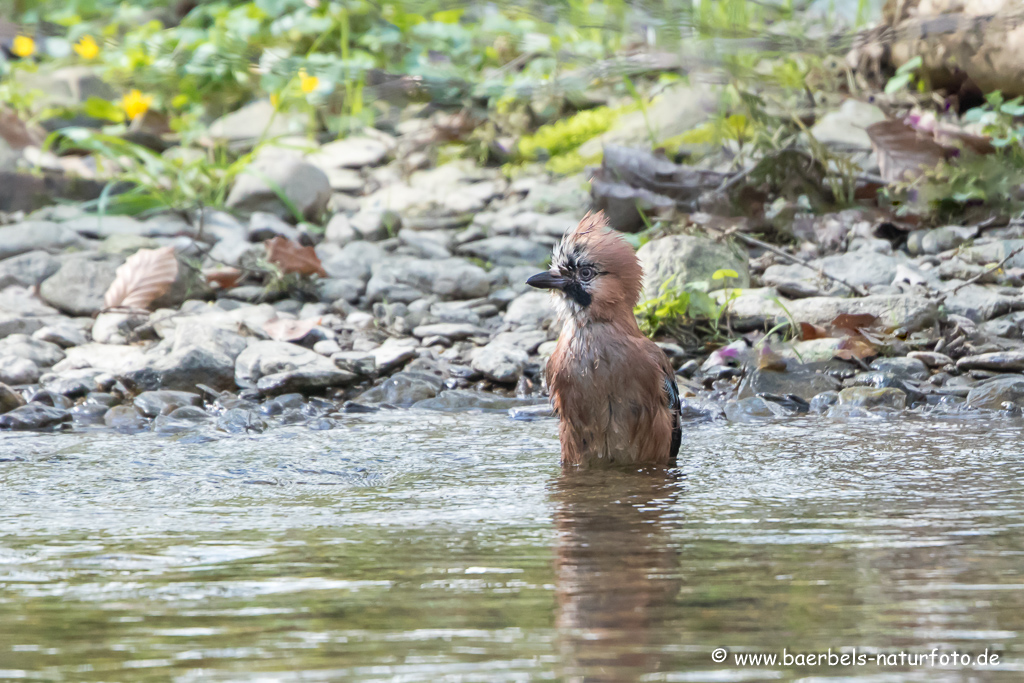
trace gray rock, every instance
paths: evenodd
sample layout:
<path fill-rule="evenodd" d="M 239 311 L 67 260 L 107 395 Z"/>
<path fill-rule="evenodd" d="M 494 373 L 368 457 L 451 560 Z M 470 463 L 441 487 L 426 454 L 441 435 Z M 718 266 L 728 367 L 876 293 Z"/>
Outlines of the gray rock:
<path fill-rule="evenodd" d="M 350 303 L 356 303 L 365 291 L 365 284 L 361 279 L 335 278 L 322 278 L 317 281 L 317 287 L 321 301 L 328 303 L 343 301 Z"/>
<path fill-rule="evenodd" d="M 28 252 L 39 250 L 54 252 L 74 246 L 79 246 L 84 242 L 77 233 L 56 223 L 45 221 L 26 221 L 21 223 L 0 227 L 0 261 Z"/>
<path fill-rule="evenodd" d="M 472 368 L 494 382 L 505 384 L 514 384 L 522 374 L 529 358 L 526 352 L 507 343 L 499 341 L 490 343 L 474 352 L 471 364 Z"/>
<path fill-rule="evenodd" d="M 929 368 L 941 368 L 954 363 L 953 359 L 946 355 L 941 353 L 922 351 L 914 351 L 907 354 L 908 358 L 912 358 L 920 360 Z"/>
<path fill-rule="evenodd" d="M 192 392 L 167 390 L 145 391 L 134 398 L 135 411 L 146 417 L 152 418 L 158 415 L 167 415 L 184 406 L 202 406 L 202 399 L 200 395 Z"/>
<path fill-rule="evenodd" d="M 359 239 L 359 235 L 352 226 L 348 216 L 343 213 L 335 213 L 328 222 L 325 229 L 325 240 L 342 247 Z"/>
<path fill-rule="evenodd" d="M 840 382 L 833 377 L 798 366 L 785 372 L 757 369 L 749 373 L 742 381 L 739 390 L 738 397 L 742 399 L 764 393 L 780 396 L 795 395 L 808 401 L 822 392 L 840 389 Z"/>
<path fill-rule="evenodd" d="M 349 223 L 360 239 L 372 242 L 387 239 L 389 235 L 388 226 L 394 224 L 394 216 L 384 211 L 365 208 L 356 213 L 351 219 Z"/>
<path fill-rule="evenodd" d="M 85 255 L 68 258 L 56 273 L 44 281 L 40 287 L 40 296 L 45 302 L 67 314 L 75 316 L 90 316 L 96 314 L 104 307 L 103 300 L 104 294 L 115 278 L 115 272 L 120 263 L 120 259 L 112 258 L 93 258 Z"/>
<path fill-rule="evenodd" d="M 927 254 L 937 254 L 957 247 L 976 236 L 978 232 L 978 227 L 962 226 L 945 226 L 924 232 L 921 237 L 920 252 Z"/>
<path fill-rule="evenodd" d="M 481 336 L 487 336 L 487 331 L 477 326 L 463 323 L 437 323 L 433 324 L 421 325 L 413 329 L 413 335 L 419 338 L 423 338 L 433 336 L 442 336 L 452 340 L 464 339 L 468 337 Z"/>
<path fill-rule="evenodd" d="M 37 365 L 30 360 L 12 355 L 3 355 L 0 350 L 0 383 L 11 385 L 35 384 L 40 378 L 40 370 Z"/>
<path fill-rule="evenodd" d="M 530 264 L 539 266 L 552 255 L 550 247 L 519 237 L 494 237 L 464 244 L 457 250 L 460 254 L 472 256 L 493 263 L 504 265 Z"/>
<path fill-rule="evenodd" d="M 927 364 L 922 359 L 913 357 L 897 357 L 893 358 L 879 358 L 872 362 L 870 366 L 872 370 L 888 373 L 900 380 L 910 380 L 919 381 L 927 379 L 930 375 Z"/>
<path fill-rule="evenodd" d="M 852 285 L 866 288 L 876 285 L 890 285 L 895 278 L 900 261 L 892 256 L 862 250 L 855 252 L 837 255 L 811 261 L 815 267 Z M 763 280 L 766 285 L 775 287 L 784 294 L 797 296 L 800 291 L 828 291 L 834 289 L 849 294 L 849 289 L 818 275 L 816 271 L 800 265 L 792 265 L 771 265 L 764 273 Z"/>
<path fill-rule="evenodd" d="M 39 250 L 34 250 L 0 261 L 0 290 L 12 285 L 18 285 L 26 287 L 34 287 L 53 274 L 60 268 L 59 260 L 45 251 Z"/>
<path fill-rule="evenodd" d="M 656 298 L 662 286 L 682 285 L 689 282 L 707 281 L 712 290 L 725 287 L 738 288 L 748 288 L 750 281 L 746 254 L 737 253 L 729 246 L 707 238 L 685 235 L 672 235 L 647 242 L 636 252 L 645 273 L 643 298 Z M 740 277 L 712 280 L 712 274 L 721 269 L 735 270 Z"/>
<path fill-rule="evenodd" d="M 62 424 L 73 421 L 70 412 L 64 409 L 48 406 L 38 403 L 29 403 L 29 404 L 16 408 L 0 416 L 0 430 L 33 431 L 49 430 L 59 428 Z"/>
<path fill-rule="evenodd" d="M 74 370 L 64 370 L 59 374 L 52 373 L 44 374 L 39 381 L 42 388 L 54 393 L 69 397 L 76 397 L 83 396 L 103 388 L 101 385 L 108 381 L 112 383 L 114 379 L 112 375 L 102 370 L 93 368 L 83 368 Z"/>
<path fill-rule="evenodd" d="M 424 400 L 432 398 L 442 389 L 443 383 L 439 378 L 420 372 L 400 372 L 390 377 L 381 384 L 361 394 L 355 401 L 365 404 L 384 403 L 400 407 L 407 407 Z"/>
<path fill-rule="evenodd" d="M 261 139 L 274 139 L 282 136 L 302 134 L 306 131 L 307 116 L 277 111 L 268 100 L 257 100 L 219 118 L 211 123 L 207 131 L 210 138 L 224 141 L 232 148 L 237 150 L 250 149 Z"/>
<path fill-rule="evenodd" d="M 339 249 L 330 242 L 323 243 L 316 248 L 317 255 L 320 259 L 325 270 L 331 278 L 348 279 L 357 279 L 364 283 L 370 278 L 373 266 L 386 260 L 387 256 L 379 246 L 371 242 L 360 240 L 348 244 Z"/>
<path fill-rule="evenodd" d="M 331 355 L 332 362 L 341 369 L 354 374 L 360 377 L 372 377 L 376 372 L 376 359 L 373 355 L 362 352 L 352 351 L 342 351 Z"/>
<path fill-rule="evenodd" d="M 101 214 L 86 214 L 68 221 L 61 225 L 65 228 L 74 231 L 84 237 L 95 239 L 103 239 L 114 236 L 130 236 L 134 239 L 158 236 L 172 236 L 177 229 L 175 226 L 168 231 L 164 229 L 165 223 L 158 223 L 146 224 L 130 216 Z M 138 246 L 148 246 L 143 243 Z"/>
<path fill-rule="evenodd" d="M 1024 351 L 1002 351 L 963 357 L 957 361 L 956 365 L 959 370 L 964 371 L 975 369 L 993 370 L 1000 372 L 1019 372 L 1024 371 Z"/>
<path fill-rule="evenodd" d="M 380 346 L 370 351 L 370 355 L 374 357 L 378 373 L 387 374 L 393 370 L 404 365 L 408 361 L 416 357 L 415 339 L 389 338 Z"/>
<path fill-rule="evenodd" d="M 134 330 L 146 324 L 147 320 L 146 316 L 117 312 L 100 313 L 95 320 L 90 334 L 95 342 L 105 344 L 127 344 L 136 340 Z"/>
<path fill-rule="evenodd" d="M 18 315 L 12 315 L 0 313 L 0 339 L 4 338 L 12 334 L 33 334 L 37 331 L 45 326 L 46 321 L 37 317 Z"/>
<path fill-rule="evenodd" d="M 255 386 L 264 394 L 280 394 L 349 384 L 358 378 L 354 374 L 340 369 L 330 360 L 307 348 L 285 342 L 271 341 L 259 341 L 247 347 L 237 358 L 235 364 L 235 379 L 239 386 Z"/>
<path fill-rule="evenodd" d="M 853 314 L 864 313 L 874 315 L 883 324 L 892 328 L 901 328 L 911 333 L 932 325 L 938 318 L 938 305 L 933 301 L 913 295 L 871 295 L 866 297 L 852 298 L 816 297 L 783 302 L 795 321 L 820 325 L 828 323 L 842 313 Z M 789 319 L 777 305 L 773 306 L 777 312 L 774 317 L 779 322 Z M 765 305 L 763 309 L 772 310 L 772 305 Z"/>
<path fill-rule="evenodd" d="M 301 241 L 304 235 L 296 228 L 290 225 L 274 214 L 256 210 L 250 217 L 247 237 L 250 242 L 260 243 L 278 236 L 297 242 Z"/>
<path fill-rule="evenodd" d="M 780 407 L 755 395 L 726 403 L 725 408 L 725 416 L 729 421 L 743 423 L 756 422 L 784 415 L 785 411 Z"/>
<path fill-rule="evenodd" d="M 840 406 L 849 406 L 869 409 L 874 408 L 885 408 L 897 410 L 903 410 L 906 406 L 907 395 L 902 391 L 893 387 L 878 388 L 859 386 L 846 388 L 839 392 L 838 401 Z"/>
<path fill-rule="evenodd" d="M 948 312 L 968 318 L 976 322 L 982 322 L 1015 311 L 1024 310 L 1024 296 L 1017 294 L 1015 290 L 972 284 L 963 287 L 956 291 L 947 294 L 944 301 L 944 306 Z"/>
<path fill-rule="evenodd" d="M 382 301 L 410 303 L 430 292 L 447 299 L 468 299 L 486 295 L 490 287 L 490 279 L 483 269 L 457 258 L 434 260 L 407 258 L 396 258 L 374 264 L 371 277 L 367 285 L 366 296 L 370 302 Z"/>
<path fill-rule="evenodd" d="M 435 397 L 417 402 L 412 407 L 418 409 L 451 412 L 477 411 L 488 412 L 503 412 L 548 403 L 542 399 L 524 399 L 502 396 L 487 392 L 457 389 L 444 391 Z"/>
<path fill-rule="evenodd" d="M 0 355 L 13 356 L 28 359 L 38 366 L 45 368 L 52 367 L 66 356 L 59 346 L 51 343 L 35 339 L 23 334 L 13 334 L 0 341 Z"/>
<path fill-rule="evenodd" d="M 105 412 L 103 420 L 106 426 L 121 432 L 130 433 L 134 433 L 145 430 L 147 426 L 147 422 L 133 407 L 125 405 L 117 405 L 110 408 Z"/>
<path fill-rule="evenodd" d="M 234 389 L 234 365 L 229 357 L 222 353 L 216 351 L 198 347 L 189 347 L 147 361 L 142 367 L 124 372 L 122 376 L 140 389 L 147 390 L 167 389 L 181 391 L 192 391 L 201 383 L 218 390 Z"/>
<path fill-rule="evenodd" d="M 886 115 L 876 106 L 854 99 L 847 99 L 838 109 L 825 113 L 809 131 L 817 142 L 843 152 L 872 151 L 871 141 L 865 130 L 867 126 L 886 119 Z"/>
<path fill-rule="evenodd" d="M 967 395 L 966 404 L 969 408 L 991 410 L 1001 410 L 1007 407 L 1019 409 L 1024 407 L 1024 376 L 1011 376 L 997 377 L 974 387 L 970 389 Z"/>
<path fill-rule="evenodd" d="M 812 398 L 809 403 L 809 412 L 816 414 L 825 413 L 831 407 L 837 404 L 839 399 L 839 391 L 826 391 Z"/>
<path fill-rule="evenodd" d="M 318 151 L 307 156 L 307 160 L 325 170 L 332 168 L 359 168 L 378 165 L 385 159 L 388 153 L 388 146 L 379 140 L 367 137 L 353 136 L 322 145 Z"/>
<path fill-rule="evenodd" d="M 183 352 L 191 348 L 200 348 L 221 353 L 233 362 L 248 345 L 247 339 L 236 332 L 232 330 L 207 324 L 201 320 L 194 320 L 185 319 L 176 325 L 173 338 L 172 352 Z"/>
<path fill-rule="evenodd" d="M 81 345 L 89 342 L 83 330 L 79 326 L 69 322 L 58 322 L 51 325 L 47 325 L 39 329 L 32 333 L 32 338 L 38 340 L 51 343 L 64 348 Z"/>
<path fill-rule="evenodd" d="M 451 253 L 448 248 L 450 240 L 448 231 L 444 230 L 431 231 L 427 230 L 420 231 L 408 229 L 401 229 L 398 234 L 398 238 L 404 246 L 403 250 L 418 258 L 439 259 L 451 258 Z"/>
<path fill-rule="evenodd" d="M 261 433 L 268 428 L 267 423 L 262 420 L 256 412 L 239 408 L 234 408 L 226 411 L 217 418 L 216 427 L 219 431 L 235 434 L 246 433 Z"/>
<path fill-rule="evenodd" d="M 536 328 L 544 328 L 558 315 L 550 293 L 542 291 L 529 291 L 515 298 L 508 306 L 503 318 L 505 323 L 515 326 L 528 326 Z"/>
<path fill-rule="evenodd" d="M 264 158 L 257 159 L 239 175 L 227 198 L 226 206 L 233 209 L 252 212 L 263 211 L 274 214 L 282 218 L 295 218 L 266 180 L 273 182 L 293 204 L 300 215 L 309 220 L 317 220 L 324 211 L 331 196 L 331 189 L 326 175 L 318 168 L 298 158 Z"/>
<path fill-rule="evenodd" d="M 0 382 L 0 414 L 6 413 L 25 404 L 26 403 L 23 397 L 9 386 Z"/>

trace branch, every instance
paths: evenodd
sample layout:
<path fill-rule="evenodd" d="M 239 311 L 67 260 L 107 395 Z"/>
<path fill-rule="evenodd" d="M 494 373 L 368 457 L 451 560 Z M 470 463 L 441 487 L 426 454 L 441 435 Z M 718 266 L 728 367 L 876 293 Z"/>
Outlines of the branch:
<path fill-rule="evenodd" d="M 828 279 L 836 282 L 846 287 L 859 296 L 867 296 L 867 293 L 860 287 L 849 283 L 844 280 L 834 276 L 812 265 L 807 261 L 786 252 L 772 245 L 740 232 L 736 232 L 732 235 L 747 243 L 767 250 L 795 263 L 803 266 L 816 272 L 820 275 Z"/>
<path fill-rule="evenodd" d="M 953 289 L 948 292 L 953 295 L 960 289 L 966 286 L 974 283 L 986 276 L 998 270 L 1010 259 L 1014 256 L 1024 251 L 1024 245 L 1012 251 L 1008 254 L 1000 261 L 992 267 L 965 281 Z"/>

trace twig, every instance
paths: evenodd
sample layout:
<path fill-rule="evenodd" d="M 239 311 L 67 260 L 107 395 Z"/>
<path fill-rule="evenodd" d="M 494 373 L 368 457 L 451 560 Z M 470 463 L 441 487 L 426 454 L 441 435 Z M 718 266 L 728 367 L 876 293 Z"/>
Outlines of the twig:
<path fill-rule="evenodd" d="M 860 286 L 853 285 L 840 278 L 834 276 L 812 265 L 807 261 L 786 252 L 772 245 L 740 232 L 736 232 L 732 235 L 749 244 L 765 249 L 797 264 L 801 265 L 818 273 L 822 276 L 838 283 L 846 287 L 859 296 L 867 296 L 867 294 Z"/>
<path fill-rule="evenodd" d="M 998 270 L 1010 259 L 1014 256 L 1024 251 L 1024 245 L 1012 251 L 996 264 L 990 268 L 970 278 L 948 292 L 953 295 L 960 289 L 966 286 L 974 283 L 986 276 Z"/>

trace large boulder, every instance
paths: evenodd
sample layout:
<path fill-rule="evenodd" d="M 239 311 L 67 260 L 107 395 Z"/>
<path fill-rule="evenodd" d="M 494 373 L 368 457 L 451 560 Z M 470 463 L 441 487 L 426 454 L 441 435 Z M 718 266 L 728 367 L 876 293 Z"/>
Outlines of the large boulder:
<path fill-rule="evenodd" d="M 639 249 L 637 254 L 645 273 L 643 298 L 656 298 L 663 286 L 681 286 L 690 282 L 708 282 L 711 290 L 727 287 L 738 288 L 749 288 L 750 281 L 747 255 L 729 245 L 703 237 L 687 235 L 671 235 L 648 242 Z M 734 270 L 739 277 L 712 280 L 713 273 L 723 269 Z"/>

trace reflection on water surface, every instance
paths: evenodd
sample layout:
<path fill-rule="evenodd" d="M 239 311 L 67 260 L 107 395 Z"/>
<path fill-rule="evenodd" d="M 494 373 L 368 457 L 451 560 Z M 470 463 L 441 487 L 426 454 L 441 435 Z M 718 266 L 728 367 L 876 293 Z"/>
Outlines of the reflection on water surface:
<path fill-rule="evenodd" d="M 1020 681 L 1024 622 L 1024 503 L 1019 421 L 902 421 L 840 424 L 814 418 L 745 425 L 712 424 L 689 427 L 679 470 L 666 473 L 560 473 L 555 421 L 513 422 L 501 416 L 388 412 L 351 418 L 343 428 L 325 432 L 289 428 L 195 444 L 152 435 L 82 434 L 0 435 L 0 677 L 48 680 L 669 681 L 853 680 L 862 681 Z M 823 652 L 843 647 L 869 652 L 999 652 L 997 667 L 737 666 L 735 653 Z M 711 662 L 716 647 L 729 648 L 727 662 Z"/>

